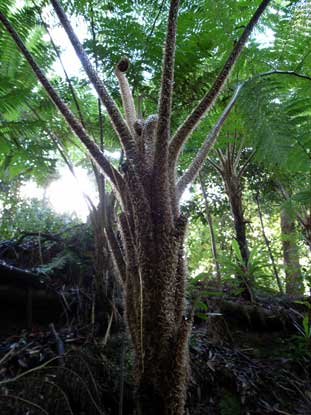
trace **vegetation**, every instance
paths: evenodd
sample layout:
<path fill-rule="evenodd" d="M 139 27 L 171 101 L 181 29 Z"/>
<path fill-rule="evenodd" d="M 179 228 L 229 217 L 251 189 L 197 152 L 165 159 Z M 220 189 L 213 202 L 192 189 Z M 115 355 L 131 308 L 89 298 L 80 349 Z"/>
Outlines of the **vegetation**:
<path fill-rule="evenodd" d="M 0 265 L 16 289 L 22 280 L 27 289 L 27 327 L 32 327 L 32 301 L 36 301 L 36 278 L 54 290 L 64 307 L 63 321 L 58 322 L 60 332 L 70 325 L 70 317 L 79 328 L 87 325 L 93 342 L 99 337 L 103 348 L 116 336 L 120 350 L 121 383 L 119 407 L 109 406 L 120 414 L 133 412 L 133 402 L 124 407 L 124 373 L 132 371 L 127 380 L 133 389 L 138 414 L 182 415 L 186 411 L 200 414 L 191 402 L 189 343 L 193 370 L 198 370 L 193 351 L 192 335 L 197 339 L 200 359 L 205 353 L 196 327 L 207 324 L 208 341 L 227 342 L 243 347 L 238 335 L 229 333 L 230 315 L 239 316 L 245 327 L 293 330 L 300 345 L 301 358 L 310 359 L 310 300 L 311 194 L 310 190 L 311 118 L 310 104 L 311 56 L 307 47 L 311 42 L 310 1 L 222 1 L 129 1 L 43 0 L 38 2 L 3 0 L 0 7 L 0 186 L 1 230 Z M 82 192 L 89 211 L 88 224 L 83 226 L 75 216 L 55 214 L 47 199 L 26 201 L 22 196 L 23 185 L 31 180 L 46 190 L 57 176 L 62 164 L 77 181 L 76 167 L 81 166 L 92 175 L 98 195 L 98 202 Z M 56 36 L 57 30 L 65 31 L 82 66 L 79 75 L 71 76 Z M 203 413 L 243 413 L 243 397 L 229 389 L 214 409 L 212 404 Z M 70 390 L 58 370 L 53 384 L 62 398 L 64 413 L 75 413 Z M 107 410 L 100 391 L 95 394 L 79 381 L 93 403 L 89 413 L 103 413 Z M 32 411 L 50 412 L 24 388 L 16 399 L 23 406 L 31 396 Z M 86 366 L 92 367 L 102 351 L 87 350 Z M 62 360 L 64 343 L 53 325 L 51 330 Z M 107 387 L 101 374 L 88 382 Z M 65 378 L 73 368 L 65 358 Z M 76 21 L 86 31 L 82 39 Z M 49 305 L 57 313 L 54 296 Z M 280 316 L 278 301 L 286 311 Z M 25 260 L 26 252 L 31 252 L 31 260 Z M 55 71 L 55 63 L 60 64 L 61 71 Z M 85 403 L 76 403 L 85 412 Z M 78 379 L 84 372 L 77 369 Z"/>

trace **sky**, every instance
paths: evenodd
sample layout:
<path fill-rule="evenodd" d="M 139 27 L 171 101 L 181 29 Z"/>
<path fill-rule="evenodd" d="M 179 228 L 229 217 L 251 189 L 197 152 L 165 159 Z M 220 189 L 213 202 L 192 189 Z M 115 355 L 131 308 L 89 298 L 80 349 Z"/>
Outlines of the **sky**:
<path fill-rule="evenodd" d="M 43 196 L 48 199 L 53 209 L 58 213 L 75 213 L 81 220 L 86 221 L 89 212 L 83 194 L 83 192 L 90 196 L 95 205 L 98 201 L 98 196 L 95 187 L 94 181 L 82 167 L 75 168 L 76 176 L 78 180 L 75 179 L 72 174 L 66 166 L 59 167 L 59 178 L 51 183 L 45 190 L 37 186 L 34 181 L 30 181 L 24 184 L 21 190 L 22 197 L 27 198 L 43 198 Z M 55 25 L 55 18 L 53 18 L 48 10 L 44 10 L 43 19 L 52 27 L 51 32 L 53 40 L 58 47 L 60 46 L 62 51 L 61 56 L 64 65 L 67 72 L 70 77 L 79 76 L 81 69 L 81 65 L 69 40 L 64 30 Z M 87 31 L 87 27 L 85 23 L 82 19 L 74 19 L 73 26 L 81 42 L 86 37 Z M 52 67 L 50 73 L 55 73 L 64 78 L 64 73 L 61 64 L 57 58 Z M 49 36 L 45 33 L 44 40 L 49 41 Z M 24 0 L 19 0 L 21 5 Z"/>
<path fill-rule="evenodd" d="M 62 50 L 61 57 L 66 70 L 69 76 L 79 76 L 82 69 L 82 67 L 78 58 L 71 43 L 66 34 L 63 28 L 55 25 L 55 18 L 50 14 L 52 13 L 46 11 L 43 16 L 44 20 L 53 27 L 50 31 L 54 42 Z M 81 18 L 75 18 L 70 19 L 76 34 L 81 42 L 87 37 L 87 25 L 85 21 Z M 52 67 L 52 71 L 58 74 L 62 77 L 64 77 L 64 73 L 60 63 L 58 59 L 54 63 Z M 50 41 L 49 34 L 44 34 L 44 40 Z"/>
<path fill-rule="evenodd" d="M 80 167 L 75 168 L 75 170 L 78 181 L 73 176 L 68 170 L 68 168 L 64 166 L 59 169 L 59 178 L 51 183 L 46 190 L 37 186 L 34 181 L 29 181 L 24 184 L 21 190 L 21 196 L 25 198 L 36 198 L 41 199 L 44 197 L 48 199 L 54 210 L 58 213 L 75 213 L 78 217 L 84 221 L 86 221 L 89 212 L 83 194 L 83 192 L 91 197 L 92 201 L 96 204 L 98 201 L 98 197 L 94 183 L 88 175 L 86 170 Z"/>

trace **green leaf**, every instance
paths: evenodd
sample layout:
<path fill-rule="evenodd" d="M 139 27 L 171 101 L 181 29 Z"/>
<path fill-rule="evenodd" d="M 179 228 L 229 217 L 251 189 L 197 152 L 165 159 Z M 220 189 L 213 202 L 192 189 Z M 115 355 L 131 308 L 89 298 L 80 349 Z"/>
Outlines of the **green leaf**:
<path fill-rule="evenodd" d="M 258 250 L 255 246 L 250 253 L 249 256 L 249 263 L 252 263 L 257 255 L 258 254 Z"/>
<path fill-rule="evenodd" d="M 195 316 L 201 319 L 206 321 L 207 319 L 208 321 L 208 316 L 207 316 L 203 313 L 197 312 L 199 313 L 194 314 L 197 315 Z"/>
<path fill-rule="evenodd" d="M 223 292 L 217 291 L 207 291 L 203 290 L 205 291 L 200 292 L 200 294 L 202 297 L 207 296 L 205 297 L 211 296 L 209 297 L 215 296 L 219 296 L 217 297 L 223 296 Z"/>
<path fill-rule="evenodd" d="M 309 337 L 310 328 L 309 327 L 309 316 L 310 315 L 306 314 L 303 319 L 303 326 L 305 335 Z"/>
<path fill-rule="evenodd" d="M 240 248 L 237 241 L 234 239 L 232 242 L 232 247 L 235 254 L 235 255 L 239 261 L 239 262 L 243 263 L 244 262 L 241 254 Z"/>
<path fill-rule="evenodd" d="M 206 273 L 202 272 L 204 273 L 201 273 L 190 279 L 191 284 L 193 282 L 197 282 L 202 281 L 209 277 L 209 274 L 205 272 Z"/>
<path fill-rule="evenodd" d="M 207 303 L 206 305 L 205 303 L 201 301 L 197 301 L 195 304 L 196 308 L 203 309 L 201 310 L 207 311 L 208 309 Z"/>
<path fill-rule="evenodd" d="M 311 191 L 302 191 L 300 192 L 295 194 L 292 198 L 293 200 L 298 202 L 304 205 L 309 205 L 311 201 Z"/>
<path fill-rule="evenodd" d="M 308 301 L 296 300 L 297 301 L 293 301 L 297 304 L 301 304 L 305 306 L 309 309 L 311 309 L 311 305 Z"/>

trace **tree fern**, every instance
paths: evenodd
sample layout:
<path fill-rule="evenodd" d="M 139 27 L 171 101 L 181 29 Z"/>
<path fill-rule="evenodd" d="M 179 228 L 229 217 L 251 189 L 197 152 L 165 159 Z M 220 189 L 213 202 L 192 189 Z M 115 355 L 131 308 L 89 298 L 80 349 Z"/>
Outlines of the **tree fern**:
<path fill-rule="evenodd" d="M 311 138 L 308 133 L 311 127 L 311 116 L 309 102 L 310 102 L 309 89 L 305 87 L 307 81 L 300 81 L 290 82 L 286 76 L 286 80 L 282 79 L 259 79 L 250 83 L 243 92 L 240 102 L 240 106 L 248 138 L 247 143 L 255 147 L 257 151 L 257 158 L 263 161 L 275 169 L 283 170 L 289 169 L 292 171 L 305 171 L 310 167 L 309 163 L 310 161 L 306 149 L 310 147 L 311 142 Z"/>

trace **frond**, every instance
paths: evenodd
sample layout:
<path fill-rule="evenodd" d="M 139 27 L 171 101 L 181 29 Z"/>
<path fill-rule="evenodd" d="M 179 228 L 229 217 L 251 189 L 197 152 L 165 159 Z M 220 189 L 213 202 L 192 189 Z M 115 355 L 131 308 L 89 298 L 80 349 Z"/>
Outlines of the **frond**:
<path fill-rule="evenodd" d="M 239 107 L 241 111 L 247 135 L 247 144 L 254 146 L 257 151 L 256 158 L 279 170 L 306 171 L 310 166 L 309 151 L 311 143 L 310 131 L 311 127 L 310 94 L 310 89 L 305 87 L 304 81 L 292 81 L 287 77 L 274 79 L 258 79 L 247 85 L 241 96 Z"/>

